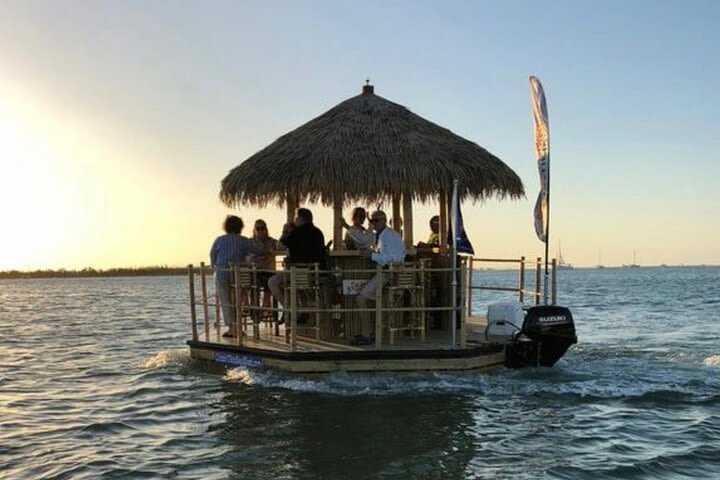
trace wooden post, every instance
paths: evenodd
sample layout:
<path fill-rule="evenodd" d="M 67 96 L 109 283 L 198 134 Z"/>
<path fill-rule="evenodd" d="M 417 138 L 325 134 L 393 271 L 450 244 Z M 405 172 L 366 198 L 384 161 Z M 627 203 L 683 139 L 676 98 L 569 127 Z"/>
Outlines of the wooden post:
<path fill-rule="evenodd" d="M 535 305 L 540 305 L 541 293 L 541 269 L 542 261 L 541 257 L 536 257 L 536 265 L 535 300 Z"/>
<path fill-rule="evenodd" d="M 525 256 L 520 256 L 519 283 L 519 303 L 523 303 L 524 299 L 525 281 Z"/>
<path fill-rule="evenodd" d="M 439 241 L 439 247 L 441 248 L 447 244 L 448 222 L 447 211 L 447 207 L 446 196 L 444 192 L 439 193 L 439 231 L 438 235 Z"/>
<path fill-rule="evenodd" d="M 250 317 L 253 325 L 253 338 L 258 341 L 260 337 L 260 328 L 263 311 L 259 310 L 261 303 L 258 282 L 257 268 L 255 264 L 252 264 L 251 271 L 251 287 L 249 297 L 250 301 L 249 310 Z"/>
<path fill-rule="evenodd" d="M 335 196 L 333 200 L 333 250 L 344 250 L 344 244 L 342 235 L 343 211 L 343 201 L 341 196 Z"/>
<path fill-rule="evenodd" d="M 556 306 L 557 302 L 557 259 L 553 258 L 552 261 L 552 270 L 551 275 L 552 275 L 551 279 L 552 283 L 552 295 L 551 304 Z"/>
<path fill-rule="evenodd" d="M 238 281 L 239 275 L 239 265 L 232 265 L 233 273 L 233 277 L 235 296 L 235 332 L 237 344 L 238 346 L 242 346 L 243 342 L 243 335 L 244 333 L 241 327 L 242 321 L 242 310 L 240 305 L 241 297 L 241 288 Z"/>
<path fill-rule="evenodd" d="M 383 275 L 382 268 L 378 263 L 376 277 L 377 279 L 375 297 L 375 348 L 380 350 L 382 342 L 382 305 Z"/>
<path fill-rule="evenodd" d="M 466 349 L 467 331 L 467 322 L 466 309 L 461 307 L 460 318 L 461 323 L 460 326 L 460 349 Z M 462 306 L 465 300 L 467 276 L 467 267 L 466 269 L 467 262 L 462 259 L 460 267 L 460 290 L 461 300 L 460 305 Z"/>
<path fill-rule="evenodd" d="M 472 283 L 473 279 L 472 279 L 474 264 L 474 257 L 469 257 L 468 263 L 467 282 L 466 280 L 467 288 L 467 316 L 470 317 L 472 316 Z"/>
<path fill-rule="evenodd" d="M 403 196 L 403 237 L 406 248 L 412 247 L 414 245 L 413 232 L 413 221 L 412 198 L 410 194 L 405 193 Z"/>
<path fill-rule="evenodd" d="M 290 273 L 290 304 L 291 326 L 291 351 L 295 353 L 297 346 L 297 301 L 296 278 L 296 267 L 291 266 Z"/>
<path fill-rule="evenodd" d="M 220 343 L 221 341 L 221 315 L 220 298 L 216 282 L 215 289 L 215 323 L 217 342 Z"/>
<path fill-rule="evenodd" d="M 287 223 L 293 223 L 295 215 L 295 211 L 298 207 L 299 203 L 298 199 L 294 193 L 288 192 L 286 195 L 286 205 Z"/>
<path fill-rule="evenodd" d="M 400 212 L 401 210 L 401 198 L 400 194 L 394 194 L 392 198 L 392 217 L 393 223 L 392 227 L 396 232 L 401 233 L 402 229 L 402 220 Z"/>
<path fill-rule="evenodd" d="M 208 297 L 206 279 L 206 275 L 205 266 L 204 262 L 200 262 L 200 271 L 201 287 L 202 297 L 203 313 L 204 323 L 205 341 L 209 343 L 210 327 L 209 320 Z"/>
<path fill-rule="evenodd" d="M 190 310 L 191 316 L 192 338 L 193 341 L 198 341 L 198 336 L 196 318 L 195 292 L 194 283 L 194 274 L 193 265 L 189 263 L 188 268 L 189 292 Z"/>

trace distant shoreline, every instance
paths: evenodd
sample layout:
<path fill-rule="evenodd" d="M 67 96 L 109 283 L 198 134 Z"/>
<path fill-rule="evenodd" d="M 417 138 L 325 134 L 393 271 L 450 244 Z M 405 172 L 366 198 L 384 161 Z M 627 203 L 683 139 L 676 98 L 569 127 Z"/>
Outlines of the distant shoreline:
<path fill-rule="evenodd" d="M 98 277 L 116 277 L 139 276 L 164 276 L 187 275 L 187 267 L 174 267 L 160 266 L 158 267 L 124 268 L 101 269 L 87 268 L 79 270 L 60 269 L 56 270 L 50 269 L 43 270 L 25 271 L 12 270 L 8 271 L 0 271 L 0 279 L 44 278 L 75 278 Z"/>

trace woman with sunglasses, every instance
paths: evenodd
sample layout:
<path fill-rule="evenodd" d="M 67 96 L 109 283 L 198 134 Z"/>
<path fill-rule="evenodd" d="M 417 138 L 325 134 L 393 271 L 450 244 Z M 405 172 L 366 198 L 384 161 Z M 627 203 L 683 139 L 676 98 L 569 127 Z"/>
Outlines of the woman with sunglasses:
<path fill-rule="evenodd" d="M 271 295 L 268 286 L 268 280 L 273 275 L 276 268 L 275 261 L 275 252 L 279 250 L 280 246 L 277 240 L 269 236 L 268 228 L 266 223 L 262 218 L 255 221 L 252 238 L 250 239 L 251 249 L 251 253 L 249 260 L 255 264 L 260 271 L 258 273 L 258 280 L 264 288 L 265 292 L 263 296 L 263 307 L 270 307 Z"/>

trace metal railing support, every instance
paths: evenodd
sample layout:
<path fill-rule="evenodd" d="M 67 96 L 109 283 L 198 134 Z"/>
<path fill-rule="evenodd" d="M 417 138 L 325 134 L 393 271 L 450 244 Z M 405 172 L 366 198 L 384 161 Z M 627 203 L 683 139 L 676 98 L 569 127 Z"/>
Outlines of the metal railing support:
<path fill-rule="evenodd" d="M 537 257 L 536 260 L 535 292 L 534 297 L 535 305 L 540 305 L 541 293 L 541 265 L 542 267 L 541 257 Z"/>
<path fill-rule="evenodd" d="M 552 260 L 552 295 L 551 304 L 556 306 L 557 302 L 557 261 L 554 257 Z"/>
<path fill-rule="evenodd" d="M 469 257 L 468 261 L 467 284 L 466 282 L 467 288 L 466 296 L 467 306 L 467 316 L 470 317 L 472 316 L 472 291 L 473 287 L 472 283 L 473 279 L 472 280 L 473 272 L 473 264 L 474 260 L 473 257 Z"/>
<path fill-rule="evenodd" d="M 525 279 L 525 255 L 520 257 L 519 280 L 519 286 L 518 291 L 519 303 L 523 303 L 524 299 Z"/>

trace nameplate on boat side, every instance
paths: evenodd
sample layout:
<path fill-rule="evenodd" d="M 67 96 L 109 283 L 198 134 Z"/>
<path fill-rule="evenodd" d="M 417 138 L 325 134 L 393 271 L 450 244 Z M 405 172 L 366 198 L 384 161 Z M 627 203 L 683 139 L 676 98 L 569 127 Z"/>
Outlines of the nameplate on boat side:
<path fill-rule="evenodd" d="M 230 352 L 214 352 L 213 360 L 218 363 L 228 366 L 253 367 L 261 367 L 263 363 L 263 359 L 260 357 Z"/>
<path fill-rule="evenodd" d="M 345 279 L 342 283 L 342 287 L 343 295 L 357 295 L 362 289 L 368 280 L 352 279 Z"/>

